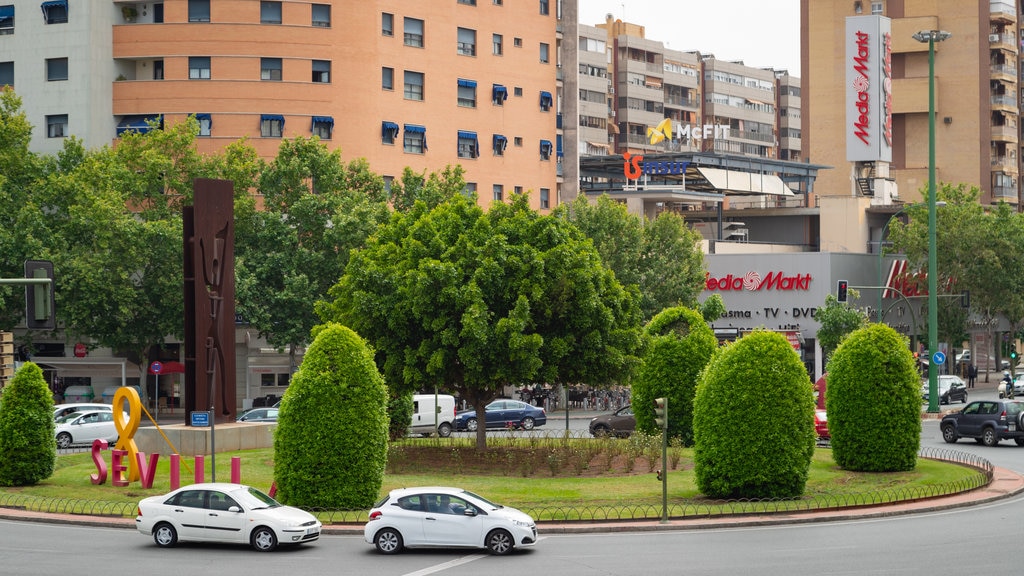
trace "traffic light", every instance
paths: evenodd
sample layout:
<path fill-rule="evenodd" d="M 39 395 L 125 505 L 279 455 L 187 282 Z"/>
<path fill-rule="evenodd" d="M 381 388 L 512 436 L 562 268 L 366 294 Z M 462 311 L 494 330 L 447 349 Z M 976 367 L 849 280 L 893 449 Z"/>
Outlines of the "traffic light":
<path fill-rule="evenodd" d="M 55 330 L 56 326 L 54 314 L 55 309 L 53 283 L 53 264 L 49 261 L 25 260 L 25 278 L 39 280 L 39 283 L 26 284 L 26 292 L 25 296 L 26 304 L 26 324 L 29 329 Z"/>
<path fill-rule="evenodd" d="M 1011 347 L 1010 353 L 1010 357 L 1013 362 L 1014 360 L 1014 366 L 1018 355 L 1017 350 L 1015 344 Z"/>
<path fill-rule="evenodd" d="M 848 280 L 839 280 L 837 288 L 837 300 L 844 303 L 848 301 Z"/>
<path fill-rule="evenodd" d="M 667 398 L 655 398 L 655 421 L 658 427 L 662 428 L 663 430 L 667 430 L 668 425 L 667 414 Z"/>

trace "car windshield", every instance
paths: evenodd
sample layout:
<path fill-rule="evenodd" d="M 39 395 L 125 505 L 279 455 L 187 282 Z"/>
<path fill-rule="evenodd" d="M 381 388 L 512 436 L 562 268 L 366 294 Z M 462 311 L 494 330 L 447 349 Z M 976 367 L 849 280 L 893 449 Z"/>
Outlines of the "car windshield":
<path fill-rule="evenodd" d="M 252 487 L 246 487 L 248 488 L 232 491 L 231 496 L 248 508 L 253 509 L 273 508 L 282 505 L 268 495 Z"/>
<path fill-rule="evenodd" d="M 464 494 L 478 501 L 479 502 L 488 506 L 495 510 L 503 508 L 503 506 L 494 503 L 476 494 L 469 491 L 463 491 L 463 495 Z"/>
<path fill-rule="evenodd" d="M 1005 409 L 1008 416 L 1014 416 L 1020 414 L 1022 410 L 1022 404 L 1018 403 L 1011 402 L 1006 404 Z"/>

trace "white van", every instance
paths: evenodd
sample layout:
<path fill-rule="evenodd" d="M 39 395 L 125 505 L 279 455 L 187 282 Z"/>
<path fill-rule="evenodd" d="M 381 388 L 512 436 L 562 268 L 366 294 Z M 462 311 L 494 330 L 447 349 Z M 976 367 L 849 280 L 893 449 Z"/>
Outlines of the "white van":
<path fill-rule="evenodd" d="M 413 396 L 413 413 L 409 429 L 409 434 L 431 435 L 436 430 L 438 435 L 442 437 L 449 437 L 453 429 L 452 423 L 455 413 L 455 398 L 450 395 L 418 394 Z"/>

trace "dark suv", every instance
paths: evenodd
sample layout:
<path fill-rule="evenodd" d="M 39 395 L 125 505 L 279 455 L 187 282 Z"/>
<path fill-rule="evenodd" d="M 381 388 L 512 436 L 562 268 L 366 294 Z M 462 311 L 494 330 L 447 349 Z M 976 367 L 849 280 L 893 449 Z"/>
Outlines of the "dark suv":
<path fill-rule="evenodd" d="M 1019 447 L 1024 445 L 1024 402 L 1008 400 L 985 400 L 968 403 L 961 411 L 945 415 L 941 420 L 940 427 L 944 441 L 948 443 L 955 443 L 961 437 L 973 438 L 978 442 L 988 446 L 995 446 L 1002 439 L 1013 439 Z"/>

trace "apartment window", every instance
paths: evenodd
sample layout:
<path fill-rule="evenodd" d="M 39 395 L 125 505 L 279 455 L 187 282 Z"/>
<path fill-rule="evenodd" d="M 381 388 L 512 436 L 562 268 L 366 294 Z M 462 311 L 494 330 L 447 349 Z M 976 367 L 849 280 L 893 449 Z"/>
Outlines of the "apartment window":
<path fill-rule="evenodd" d="M 476 0 L 458 0 L 458 3 L 461 4 L 475 6 L 476 4 Z"/>
<path fill-rule="evenodd" d="M 475 56 L 476 34 L 475 30 L 460 27 L 457 30 L 457 51 L 459 55 Z"/>
<path fill-rule="evenodd" d="M 331 62 L 323 60 L 312 60 L 312 82 L 317 83 L 329 83 L 330 81 Z"/>
<path fill-rule="evenodd" d="M 551 93 L 546 91 L 541 91 L 540 94 L 539 106 L 541 111 L 548 111 L 552 108 L 553 100 Z"/>
<path fill-rule="evenodd" d="M 399 126 L 397 123 L 386 121 L 382 121 L 382 144 L 392 145 L 394 144 L 399 132 Z"/>
<path fill-rule="evenodd" d="M 503 4 L 503 0 L 492 0 L 492 4 L 494 5 L 498 5 L 499 6 Z"/>
<path fill-rule="evenodd" d="M 549 63 L 549 45 L 546 43 L 540 43 L 540 63 Z"/>
<path fill-rule="evenodd" d="M 519 48 L 523 47 L 522 46 L 522 39 L 517 37 L 514 37 L 513 43 L 514 47 Z"/>
<path fill-rule="evenodd" d="M 188 0 L 188 18 L 189 22 L 210 22 L 210 0 Z"/>
<path fill-rule="evenodd" d="M 50 1 L 44 1 L 41 6 L 46 24 L 68 23 L 68 7 L 67 0 L 52 0 Z"/>
<path fill-rule="evenodd" d="M 473 197 L 477 192 L 477 183 L 473 182 L 466 182 L 463 190 L 463 194 L 468 197 Z"/>
<path fill-rule="evenodd" d="M 871 2 L 871 15 L 882 15 L 884 11 L 883 10 L 883 2 Z"/>
<path fill-rule="evenodd" d="M 333 117 L 327 116 L 312 116 L 311 134 L 320 138 L 321 139 L 331 139 L 332 135 L 334 122 Z"/>
<path fill-rule="evenodd" d="M 0 35 L 14 34 L 15 16 L 15 7 L 12 5 L 0 5 Z"/>
<path fill-rule="evenodd" d="M 553 146 L 549 140 L 541 140 L 539 145 L 540 155 L 540 159 L 545 161 L 550 159 Z"/>
<path fill-rule="evenodd" d="M 492 138 L 492 151 L 495 156 L 503 156 L 505 150 L 507 146 L 507 138 L 500 134 L 494 134 Z"/>
<path fill-rule="evenodd" d="M 406 17 L 404 19 L 404 44 L 408 46 L 420 47 L 424 47 L 424 25 L 423 20 Z"/>
<path fill-rule="evenodd" d="M 394 18 L 393 14 L 389 13 L 382 13 L 382 35 L 389 37 L 394 35 Z"/>
<path fill-rule="evenodd" d="M 282 24 L 282 4 L 278 1 L 260 1 L 261 15 L 261 23 L 266 24 Z"/>
<path fill-rule="evenodd" d="M 205 113 L 200 113 L 195 115 L 199 125 L 199 131 L 198 136 L 203 137 L 207 137 L 211 136 L 212 130 L 212 118 L 211 114 Z"/>
<path fill-rule="evenodd" d="M 211 61 L 210 57 L 189 57 L 189 79 L 211 79 Z"/>
<path fill-rule="evenodd" d="M 270 81 L 282 81 L 282 58 L 261 58 L 261 80 Z"/>
<path fill-rule="evenodd" d="M 550 208 L 550 193 L 549 189 L 545 188 L 540 188 L 540 209 L 546 209 Z"/>
<path fill-rule="evenodd" d="M 425 136 L 425 127 L 419 125 L 405 124 L 403 132 L 403 143 L 404 151 L 408 153 L 423 154 L 427 147 Z"/>
<path fill-rule="evenodd" d="M 522 87 L 514 87 L 514 91 L 513 89 L 514 96 L 518 97 L 522 97 L 523 95 L 523 91 Z"/>
<path fill-rule="evenodd" d="M 542 15 L 549 15 L 549 0 L 539 0 L 539 13 Z"/>
<path fill-rule="evenodd" d="M 492 34 L 492 53 L 499 56 L 503 54 L 503 36 L 500 34 Z"/>
<path fill-rule="evenodd" d="M 14 61 L 8 61 L 6 62 L 0 62 L 0 88 L 7 86 L 14 86 Z"/>
<path fill-rule="evenodd" d="M 522 194 L 523 192 L 523 187 L 521 186 L 514 186 L 514 193 L 517 194 Z"/>
<path fill-rule="evenodd" d="M 329 28 L 331 25 L 331 6 L 327 4 L 312 4 L 311 21 L 312 26 Z"/>
<path fill-rule="evenodd" d="M 522 137 L 514 137 L 514 146 L 518 147 L 522 147 L 523 143 L 523 141 Z"/>
<path fill-rule="evenodd" d="M 495 105 L 502 106 L 505 100 L 507 100 L 508 94 L 507 88 L 505 86 L 498 84 L 494 84 L 492 87 L 492 103 Z"/>
<path fill-rule="evenodd" d="M 500 202 L 504 200 L 503 185 L 499 184 L 494 184 L 493 186 L 492 199 L 495 201 Z"/>
<path fill-rule="evenodd" d="M 164 6 L 163 2 L 157 2 L 153 4 L 153 23 L 164 23 Z"/>
<path fill-rule="evenodd" d="M 382 67 L 382 88 L 389 91 L 394 89 L 394 69 L 389 67 Z"/>
<path fill-rule="evenodd" d="M 68 115 L 64 114 L 64 115 L 46 115 L 47 133 L 47 137 L 52 138 L 64 138 L 67 134 Z"/>
<path fill-rule="evenodd" d="M 384 190 L 390 194 L 392 187 L 394 180 L 394 176 L 386 175 L 383 176 L 384 186 Z"/>
<path fill-rule="evenodd" d="M 460 158 L 465 158 L 472 159 L 480 156 L 479 148 L 479 144 L 476 132 L 463 131 L 459 130 L 458 133 L 457 156 Z"/>
<path fill-rule="evenodd" d="M 263 114 L 261 117 L 260 127 L 261 137 L 275 137 L 279 138 L 283 136 L 283 131 L 285 120 L 282 115 Z"/>
<path fill-rule="evenodd" d="M 46 59 L 46 67 L 47 81 L 64 81 L 68 80 L 68 58 L 54 58 L 52 59 Z"/>
<path fill-rule="evenodd" d="M 404 71 L 404 99 L 424 101 L 424 74 L 419 72 Z"/>
<path fill-rule="evenodd" d="M 458 83 L 457 102 L 458 106 L 474 108 L 476 107 L 476 89 L 477 83 L 472 80 L 458 79 Z"/>

